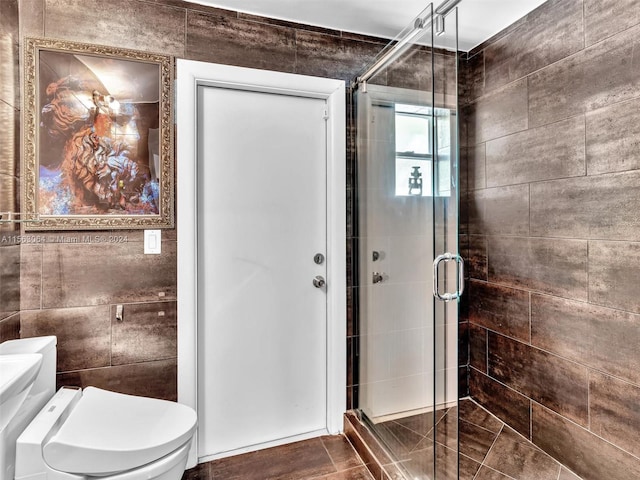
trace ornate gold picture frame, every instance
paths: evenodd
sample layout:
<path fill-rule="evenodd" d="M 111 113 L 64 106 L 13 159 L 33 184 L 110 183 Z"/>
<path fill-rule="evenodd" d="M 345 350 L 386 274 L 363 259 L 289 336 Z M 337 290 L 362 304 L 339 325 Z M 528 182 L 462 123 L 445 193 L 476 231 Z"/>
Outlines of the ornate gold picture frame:
<path fill-rule="evenodd" d="M 170 228 L 174 227 L 174 176 L 172 107 L 174 68 L 171 56 L 59 40 L 27 38 L 25 42 L 23 167 L 22 172 L 22 213 L 26 230 L 88 230 Z"/>

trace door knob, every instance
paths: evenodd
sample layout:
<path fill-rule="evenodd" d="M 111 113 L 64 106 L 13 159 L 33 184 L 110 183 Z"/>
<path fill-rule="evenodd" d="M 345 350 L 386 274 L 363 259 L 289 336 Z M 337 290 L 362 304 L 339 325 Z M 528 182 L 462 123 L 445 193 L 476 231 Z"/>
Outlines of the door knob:
<path fill-rule="evenodd" d="M 326 283 L 325 279 L 321 276 L 316 276 L 313 280 L 313 284 L 316 288 L 320 288 L 324 287 Z"/>

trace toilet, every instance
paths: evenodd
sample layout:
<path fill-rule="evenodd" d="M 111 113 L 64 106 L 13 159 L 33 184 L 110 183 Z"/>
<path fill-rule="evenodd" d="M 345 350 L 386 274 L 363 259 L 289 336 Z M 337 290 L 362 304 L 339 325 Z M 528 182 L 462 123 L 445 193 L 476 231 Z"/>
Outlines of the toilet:
<path fill-rule="evenodd" d="M 26 402 L 21 409 L 28 409 L 27 416 L 36 416 L 17 435 L 15 453 L 15 480 L 139 480 L 181 480 L 197 424 L 196 412 L 188 406 L 168 401 L 123 394 L 92 387 L 81 389 L 64 387 L 55 392 L 56 337 L 41 337 L 37 339 L 11 340 L 0 345 L 0 355 L 15 353 L 41 353 L 43 357 L 42 367 L 30 394 L 41 401 L 30 403 Z M 48 401 L 42 408 L 43 393 Z"/>

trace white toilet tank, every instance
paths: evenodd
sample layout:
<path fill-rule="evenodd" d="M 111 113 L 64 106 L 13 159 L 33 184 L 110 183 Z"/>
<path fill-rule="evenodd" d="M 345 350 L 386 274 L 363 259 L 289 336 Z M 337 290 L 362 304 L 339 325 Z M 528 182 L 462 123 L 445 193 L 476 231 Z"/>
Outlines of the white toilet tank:
<path fill-rule="evenodd" d="M 0 355 L 40 353 L 43 357 L 41 367 L 27 398 L 7 426 L 0 434 L 1 454 L 4 460 L 0 463 L 6 467 L 6 471 L 0 473 L 3 480 L 6 475 L 9 480 L 13 480 L 15 464 L 16 440 L 43 407 L 55 395 L 56 377 L 56 352 L 57 338 L 52 336 L 5 341 L 0 346 Z"/>
<path fill-rule="evenodd" d="M 32 411 L 31 420 L 55 393 L 56 387 L 57 336 L 45 336 L 43 337 L 27 338 L 7 341 L 0 344 L 0 355 L 17 354 L 38 353 L 43 356 L 42 365 L 30 393 L 31 398 L 26 401 L 22 408 L 23 411 Z"/>

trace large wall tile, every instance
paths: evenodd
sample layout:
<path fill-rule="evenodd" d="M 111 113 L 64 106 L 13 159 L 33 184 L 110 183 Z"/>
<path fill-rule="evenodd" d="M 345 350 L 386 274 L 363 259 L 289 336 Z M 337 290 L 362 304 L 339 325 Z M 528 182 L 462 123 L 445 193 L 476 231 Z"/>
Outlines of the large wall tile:
<path fill-rule="evenodd" d="M 187 17 L 187 35 L 186 58 L 216 63 L 288 72 L 294 72 L 296 59 L 295 42 L 295 34 L 292 28 L 271 25 L 233 18 L 227 15 L 213 15 L 189 10 Z"/>
<path fill-rule="evenodd" d="M 20 310 L 41 309 L 42 281 L 42 259 L 43 245 L 37 244 L 22 244 L 20 251 Z"/>
<path fill-rule="evenodd" d="M 640 478 L 635 467 L 625 470 L 626 455 L 611 444 L 629 450 L 629 432 L 637 428 L 633 413 L 614 406 L 620 400 L 633 410 L 640 395 L 640 361 L 635 350 L 640 310 L 640 212 L 636 192 L 640 177 L 640 20 L 637 0 L 550 0 L 473 51 L 472 59 L 460 69 L 463 146 L 484 145 L 484 185 L 473 185 L 470 152 L 465 150 L 468 198 L 466 230 L 470 247 L 478 239 L 483 239 L 486 255 L 477 276 L 486 282 L 469 281 L 469 323 L 470 392 L 473 398 L 513 392 L 504 383 L 518 390 L 540 410 L 540 402 L 560 413 L 548 413 L 562 422 L 560 434 L 549 434 L 549 445 L 559 446 L 570 468 L 587 480 Z M 530 188 L 530 210 L 508 222 L 500 204 L 487 209 L 484 189 L 520 185 Z M 507 316 L 512 286 L 531 298 L 531 346 L 522 316 L 517 333 L 508 331 Z M 527 119 L 515 112 L 507 118 L 514 123 L 505 128 L 501 115 L 491 116 L 516 104 L 500 95 L 522 81 L 527 95 Z M 575 423 L 601 427 L 604 440 L 582 429 L 588 435 L 581 441 L 564 441 L 565 424 L 580 429 Z M 591 371 L 591 388 L 595 391 L 594 378 L 613 378 L 592 401 L 592 416 L 588 418 L 585 371 Z M 475 309 L 486 303 L 496 303 L 497 318 L 483 311 L 479 318 Z M 510 413 L 496 400 L 489 408 L 503 419 Z M 489 335 L 489 377 L 481 374 Z M 578 478 L 567 469 L 559 470 L 562 480 Z M 504 362 L 505 373 L 493 370 L 499 358 Z M 530 220 L 530 231 L 517 230 L 517 226 Z M 512 202 L 507 211 L 515 210 L 519 202 Z M 498 345 L 498 334 L 508 337 Z M 581 464 L 583 454 L 590 464 Z"/>
<path fill-rule="evenodd" d="M 533 345 L 566 358 L 640 384 L 640 358 L 637 347 L 640 343 L 640 315 L 633 314 L 585 303 L 547 296 L 533 294 L 531 308 L 531 340 Z"/>
<path fill-rule="evenodd" d="M 380 51 L 380 44 L 361 42 L 349 39 L 300 30 L 296 30 L 296 73 L 302 74 L 340 79 L 347 81 L 352 80 L 358 73 L 362 73 L 366 67 L 370 64 Z"/>
<path fill-rule="evenodd" d="M 530 341 L 529 306 L 529 292 L 472 280 L 469 291 L 470 297 L 469 321 L 476 324 L 497 332 L 526 342 Z"/>
<path fill-rule="evenodd" d="M 597 372 L 591 372 L 590 377 L 590 430 L 597 435 L 635 455 L 640 457 L 640 444 L 638 440 L 638 433 L 640 429 L 640 406 L 636 400 L 640 397 L 640 387 Z"/>
<path fill-rule="evenodd" d="M 467 116 L 468 130 L 468 145 L 475 145 L 493 139 L 525 130 L 528 126 L 527 97 L 527 78 L 512 83 L 503 88 L 481 98 L 474 103 L 467 106 L 462 113 Z"/>
<path fill-rule="evenodd" d="M 525 344 L 491 332 L 488 339 L 488 374 L 494 378 L 515 390 L 582 425 L 588 425 L 588 373 L 587 368 Z"/>
<path fill-rule="evenodd" d="M 587 172 L 591 175 L 612 172 L 640 169 L 640 99 L 635 99 L 630 101 L 617 104 L 587 113 L 586 118 L 586 142 Z"/>
<path fill-rule="evenodd" d="M 532 441 L 538 446 L 579 475 L 584 480 L 601 480 L 605 479 L 626 480 L 637 480 L 640 476 L 640 460 L 596 436 L 585 429 L 545 408 L 535 403 L 532 406 Z"/>
<path fill-rule="evenodd" d="M 20 111 L 11 107 L 0 98 L 0 175 L 13 177 L 18 174 L 20 159 L 20 127 L 19 123 L 20 119 Z M 5 202 L 11 202 L 11 206 L 9 211 L 15 211 L 15 206 L 16 195 L 9 195 L 4 186 L 0 191 L 0 201 L 4 204 L 3 207 L 7 206 Z M 6 89 L 7 96 L 11 96 L 10 89 Z M 0 84 L 3 84 L 2 79 L 2 74 L 0 69 Z M 15 188 L 11 188 L 11 192 L 15 192 Z M 6 209 L 1 211 L 7 211 Z"/>
<path fill-rule="evenodd" d="M 560 296 L 583 300 L 587 300 L 587 242 L 579 240 L 566 240 L 537 238 L 503 237 L 490 237 L 488 249 L 489 263 L 488 270 L 489 281 L 516 287 L 522 287 L 540 291 Z"/>
<path fill-rule="evenodd" d="M 19 59 L 20 51 L 17 19 L 14 25 L 10 24 L 5 26 L 0 25 L 0 101 L 4 102 L 9 106 L 20 109 L 20 68 Z M 5 112 L 2 112 L 6 119 L 10 119 Z M 11 19 L 12 14 L 7 12 L 8 19 Z M 5 5 L 3 2 L 0 8 L 4 9 Z M 0 10 L 0 19 L 3 14 Z M 6 124 L 6 120 L 2 123 Z"/>
<path fill-rule="evenodd" d="M 585 128 L 583 116 L 577 116 L 552 125 L 529 130 L 489 141 L 486 147 L 486 182 L 488 187 L 575 176 L 585 175 Z"/>
<path fill-rule="evenodd" d="M 432 53 L 419 46 L 414 46 L 403 53 L 401 57 L 390 65 L 386 70 L 388 86 L 418 90 L 430 91 L 434 90 L 432 80 Z M 434 91 L 439 92 L 440 88 Z M 434 77 L 433 82 L 437 82 Z"/>
<path fill-rule="evenodd" d="M 469 326 L 468 322 L 458 322 L 458 366 L 466 366 L 469 362 Z"/>
<path fill-rule="evenodd" d="M 21 267 L 21 256 L 19 244 L 13 244 L 4 245 L 0 242 L 0 319 L 8 316 L 20 310 L 21 304 L 21 277 L 20 273 Z M 0 232 L 0 240 L 14 235 L 5 235 Z"/>
<path fill-rule="evenodd" d="M 21 15 L 20 19 L 21 23 L 20 27 L 22 36 L 40 37 L 44 35 L 44 4 L 45 0 L 19 0 L 20 8 L 21 12 L 29 12 L 29 15 Z"/>
<path fill-rule="evenodd" d="M 633 312 L 640 313 L 640 260 L 640 243 L 589 241 L 589 299 L 592 303 Z"/>
<path fill-rule="evenodd" d="M 0 174 L 0 212 L 16 212 L 18 209 L 18 204 L 17 199 L 19 190 L 16 177 L 10 175 Z M 10 232 L 14 231 L 16 225 L 8 224 L 0 224 L 0 232 Z M 1 242 L 2 238 L 0 236 L 0 248 L 6 246 L 8 242 Z"/>
<path fill-rule="evenodd" d="M 7 34 L 17 39 L 18 31 L 18 0 L 3 0 L 0 3 L 0 35 Z"/>
<path fill-rule="evenodd" d="M 530 126 L 539 126 L 582 113 L 634 98 L 640 97 L 640 63 L 637 59 L 640 48 L 640 26 L 636 26 L 594 45 L 533 74 L 529 78 L 529 118 Z"/>
<path fill-rule="evenodd" d="M 473 191 L 469 193 L 468 217 L 470 234 L 499 235 L 529 235 L 529 184 L 485 189 Z"/>
<path fill-rule="evenodd" d="M 486 144 L 481 144 L 479 145 L 467 147 L 467 155 L 466 159 L 468 163 L 468 190 L 472 190 L 486 188 Z"/>
<path fill-rule="evenodd" d="M 531 234 L 536 236 L 640 241 L 640 197 L 637 190 L 640 183 L 640 171 L 635 171 L 589 177 L 583 177 L 543 182 L 531 185 Z"/>
<path fill-rule="evenodd" d="M 456 66 L 457 62 L 457 55 L 450 51 L 440 50 L 436 50 L 433 55 L 434 61 L 434 81 L 435 103 L 436 107 L 448 108 L 458 110 L 458 74 Z"/>
<path fill-rule="evenodd" d="M 118 0 L 103 1 L 97 0 L 45 0 L 45 31 L 48 37 L 64 39 L 147 51 L 183 57 L 185 50 L 185 10 L 157 5 L 153 5 L 140 1 Z"/>
<path fill-rule="evenodd" d="M 53 335 L 57 336 L 57 371 L 62 372 L 106 366 L 110 366 L 111 325 L 108 306 L 90 307 L 21 311 L 21 338 Z"/>
<path fill-rule="evenodd" d="M 459 220 L 459 234 L 468 234 L 468 211 L 469 203 L 468 192 L 461 190 L 459 196 L 459 202 L 458 206 L 459 214 L 458 212 Z"/>
<path fill-rule="evenodd" d="M 503 421 L 527 438 L 530 438 L 530 400 L 526 397 L 471 367 L 470 372 L 470 382 L 469 384 L 471 397 Z"/>
<path fill-rule="evenodd" d="M 469 365 L 481 372 L 487 374 L 487 330 L 484 328 L 474 324 L 469 324 L 468 331 Z"/>
<path fill-rule="evenodd" d="M 640 10 L 638 6 L 637 0 L 584 0 L 585 30 L 585 37 L 586 45 L 590 45 L 640 23 Z"/>
<path fill-rule="evenodd" d="M 484 50 L 482 50 L 467 60 L 465 56 L 461 56 L 459 67 L 459 98 L 462 105 L 469 103 L 484 95 L 485 91 L 484 66 Z"/>
<path fill-rule="evenodd" d="M 15 313 L 5 318 L 0 317 L 0 343 L 6 341 L 20 338 L 20 317 L 19 313 Z"/>
<path fill-rule="evenodd" d="M 465 265 L 469 277 L 482 280 L 488 280 L 488 244 L 487 237 L 476 235 L 469 235 L 468 240 L 468 245 L 469 251 L 467 264 Z"/>
<path fill-rule="evenodd" d="M 511 82 L 565 57 L 583 48 L 584 41 L 583 32 L 583 0 L 550 0 L 527 16 L 525 21 L 510 33 L 490 45 L 484 50 L 485 56 L 486 88 L 490 90 Z"/>
<path fill-rule="evenodd" d="M 142 245 L 136 242 L 120 244 L 44 244 L 44 252 L 42 286 L 43 290 L 43 308 L 97 305 L 101 304 L 137 302 L 159 300 L 172 300 L 176 298 L 176 242 L 162 242 L 162 255 L 144 255 Z"/>
<path fill-rule="evenodd" d="M 487 184 L 485 173 L 486 155 L 486 144 L 482 143 L 471 147 L 462 147 L 460 150 L 460 190 L 464 191 L 469 190 L 476 190 L 482 188 L 486 188 Z"/>
<path fill-rule="evenodd" d="M 64 386 L 74 386 L 83 388 L 92 386 L 126 394 L 144 396 L 169 400 L 177 401 L 177 359 L 172 359 L 140 363 L 119 366 L 75 371 L 57 375 L 57 388 Z"/>
<path fill-rule="evenodd" d="M 176 302 L 153 302 L 155 303 L 128 304 L 123 306 L 123 321 L 115 320 L 116 306 L 111 306 L 112 346 L 112 364 L 117 365 L 177 357 L 177 311 Z"/>

